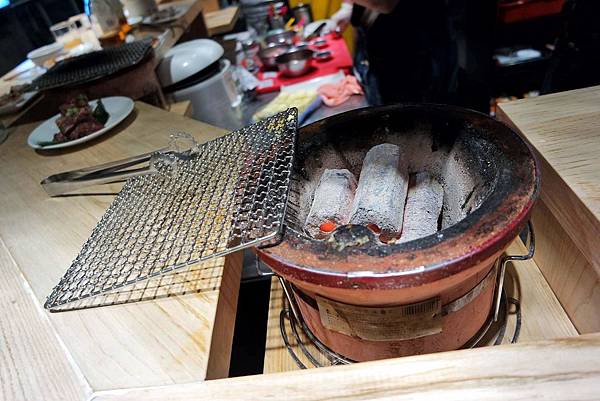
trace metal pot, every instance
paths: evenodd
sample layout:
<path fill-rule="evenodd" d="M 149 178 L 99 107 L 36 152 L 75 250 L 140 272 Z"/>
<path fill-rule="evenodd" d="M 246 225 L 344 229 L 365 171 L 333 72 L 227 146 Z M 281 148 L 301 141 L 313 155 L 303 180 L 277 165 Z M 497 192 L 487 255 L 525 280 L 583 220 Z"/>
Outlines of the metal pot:
<path fill-rule="evenodd" d="M 457 349 L 471 339 L 484 324 L 490 312 L 494 293 L 495 265 L 498 258 L 524 227 L 539 192 L 539 173 L 535 158 L 526 143 L 508 127 L 482 114 L 450 106 L 408 104 L 365 109 L 337 115 L 303 127 L 300 131 L 295 175 L 290 194 L 287 228 L 281 243 L 276 246 L 257 250 L 258 257 L 294 287 L 301 313 L 307 325 L 320 341 L 336 352 L 354 360 L 361 361 Z M 443 226 L 436 234 L 405 243 L 388 245 L 375 242 L 368 229 L 358 226 L 344 226 L 335 231 L 328 240 L 314 240 L 302 231 L 305 205 L 312 199 L 308 183 L 325 168 L 348 168 L 358 176 L 364 155 L 369 148 L 383 142 L 412 145 L 409 164 L 414 171 L 438 168 L 445 186 Z M 431 314 L 430 319 L 438 319 L 438 332 L 410 331 L 410 326 L 393 328 L 405 333 L 394 339 L 366 339 L 334 329 L 323 320 L 322 300 L 340 303 L 356 310 L 390 308 L 418 309 L 425 303 L 435 301 L 446 314 Z M 449 307 L 458 299 L 464 300 L 460 309 Z M 329 149 L 333 149 L 339 157 L 331 157 Z M 451 186 L 454 175 L 457 181 Z"/>
<path fill-rule="evenodd" d="M 287 52 L 291 46 L 284 44 L 280 44 L 278 45 L 272 45 L 262 49 L 257 53 L 260 59 L 264 66 L 270 69 L 277 69 L 276 57 Z"/>
<path fill-rule="evenodd" d="M 294 39 L 297 33 L 293 31 L 275 30 L 270 33 L 266 36 L 265 41 L 267 45 L 274 45 L 283 44 L 292 45 Z"/>
<path fill-rule="evenodd" d="M 297 77 L 305 74 L 312 68 L 313 51 L 306 48 L 294 48 L 276 57 L 275 60 L 279 70 L 284 75 L 290 77 Z"/>

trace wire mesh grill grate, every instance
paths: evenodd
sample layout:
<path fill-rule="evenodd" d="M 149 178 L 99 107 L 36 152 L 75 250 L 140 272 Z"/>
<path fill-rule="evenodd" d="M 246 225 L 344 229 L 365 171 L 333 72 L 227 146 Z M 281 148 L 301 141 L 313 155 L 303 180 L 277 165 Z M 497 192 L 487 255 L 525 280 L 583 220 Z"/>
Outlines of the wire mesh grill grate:
<path fill-rule="evenodd" d="M 54 311 L 68 309 L 62 306 L 91 297 L 112 292 L 126 286 L 169 273 L 173 270 L 277 238 L 283 226 L 295 150 L 297 115 L 297 109 L 291 109 L 261 122 L 234 132 L 198 147 L 195 151 L 185 154 L 164 153 L 152 161 L 153 174 L 135 177 L 128 181 L 108 209 L 68 270 L 46 300 L 45 307 Z"/>
<path fill-rule="evenodd" d="M 43 75 L 33 81 L 32 85 L 39 90 L 46 90 L 59 87 L 79 85 L 90 81 L 110 75 L 126 68 L 132 67 L 142 61 L 150 52 L 152 48 L 150 40 L 143 40 L 125 44 L 118 47 L 106 49 L 85 54 L 58 63 Z"/>

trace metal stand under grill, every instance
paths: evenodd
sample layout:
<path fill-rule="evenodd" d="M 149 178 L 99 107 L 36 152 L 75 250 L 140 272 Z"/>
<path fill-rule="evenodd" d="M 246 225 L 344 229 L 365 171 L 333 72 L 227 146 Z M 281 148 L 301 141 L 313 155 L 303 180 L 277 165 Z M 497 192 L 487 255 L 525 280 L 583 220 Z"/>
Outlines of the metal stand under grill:
<path fill-rule="evenodd" d="M 298 309 L 294 293 L 290 283 L 278 276 L 284 295 L 284 305 L 280 313 L 279 320 L 280 332 L 287 351 L 299 368 L 304 369 L 309 367 L 300 359 L 301 354 L 314 367 L 319 367 L 351 364 L 356 362 L 332 350 L 318 339 L 307 325 Z M 524 255 L 506 255 L 498 259 L 495 271 L 496 278 L 494 303 L 486 321 L 479 331 L 464 345 L 461 349 L 500 345 L 505 338 L 509 311 L 515 314 L 516 319 L 512 334 L 508 339 L 509 344 L 516 343 L 519 337 L 522 319 L 520 301 L 507 295 L 503 287 L 505 276 L 506 264 L 510 261 L 522 261 L 531 259 L 535 251 L 535 237 L 532 225 L 529 221 L 526 232 L 528 239 L 528 253 Z M 292 334 L 293 344 L 288 333 Z"/>
<path fill-rule="evenodd" d="M 335 352 L 318 340 L 302 319 L 297 319 L 288 306 L 281 309 L 279 324 L 283 341 L 289 354 L 300 369 L 305 369 L 309 367 L 302 361 L 297 353 L 298 348 L 313 367 L 319 367 L 350 364 L 355 362 Z M 512 336 L 508 341 L 516 344 L 520 333 L 521 319 L 520 301 L 514 298 L 508 297 L 504 291 L 501 298 L 500 310 L 502 318 L 498 325 L 493 325 L 493 318 L 491 314 L 482 328 L 469 343 L 462 347 L 463 349 L 479 347 L 489 345 L 500 345 L 505 337 L 507 326 L 507 318 L 509 311 L 508 303 L 513 306 L 517 321 Z M 494 336 L 492 344 L 483 342 L 482 338 L 490 336 Z M 289 338 L 287 331 L 291 331 L 294 343 Z M 297 345 L 297 350 L 294 345 Z"/>
<path fill-rule="evenodd" d="M 45 308 L 55 311 L 128 302 L 145 298 L 144 291 L 154 291 L 166 281 L 184 286 L 195 280 L 210 280 L 215 258 L 248 247 L 276 240 L 282 231 L 295 150 L 297 115 L 297 109 L 292 109 L 207 143 L 190 152 L 161 154 L 152 164 L 154 173 L 131 178 L 112 203 L 73 263 L 45 302 Z M 183 276 L 183 267 L 187 267 L 189 275 Z M 125 286 L 134 286 L 129 291 L 123 290 Z M 99 294 L 104 296 L 99 302 L 96 298 Z"/>

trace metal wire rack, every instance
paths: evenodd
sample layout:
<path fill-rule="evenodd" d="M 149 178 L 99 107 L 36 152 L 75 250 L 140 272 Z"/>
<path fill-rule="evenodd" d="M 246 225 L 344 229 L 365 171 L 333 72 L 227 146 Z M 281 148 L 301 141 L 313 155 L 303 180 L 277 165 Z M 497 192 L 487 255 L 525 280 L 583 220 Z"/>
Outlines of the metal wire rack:
<path fill-rule="evenodd" d="M 58 63 L 44 74 L 32 82 L 32 87 L 41 90 L 46 90 L 59 87 L 79 85 L 104 77 L 135 65 L 142 61 L 145 57 L 149 55 L 152 48 L 150 40 L 142 40 L 125 44 L 117 47 L 93 52 L 69 59 Z"/>
<path fill-rule="evenodd" d="M 68 270 L 46 300 L 45 308 L 56 311 L 99 305 L 87 299 L 103 294 L 113 294 L 111 303 L 123 302 L 124 287 L 135 284 L 138 292 L 156 285 L 168 275 L 173 279 L 183 282 L 187 281 L 171 274 L 176 270 L 248 247 L 277 240 L 282 232 L 296 143 L 297 109 L 291 109 L 263 121 L 234 132 L 186 152 L 178 153 L 161 153 L 151 161 L 152 174 L 135 177 L 128 181 L 108 209 Z M 202 269 L 204 264 L 194 269 Z"/>

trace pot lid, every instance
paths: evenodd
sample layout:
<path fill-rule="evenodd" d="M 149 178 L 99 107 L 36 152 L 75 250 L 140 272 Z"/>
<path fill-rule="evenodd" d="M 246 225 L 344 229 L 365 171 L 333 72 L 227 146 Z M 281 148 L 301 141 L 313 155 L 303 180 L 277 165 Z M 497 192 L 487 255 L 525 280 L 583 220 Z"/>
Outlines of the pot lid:
<path fill-rule="evenodd" d="M 159 65 L 157 70 L 159 79 L 163 88 L 172 85 L 198 73 L 216 62 L 223 56 L 224 52 L 223 47 L 213 40 L 205 39 L 199 39 L 186 42 L 174 47 L 167 52 Z"/>

